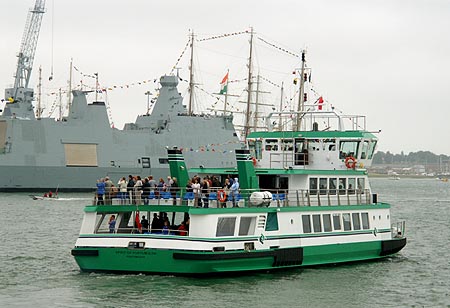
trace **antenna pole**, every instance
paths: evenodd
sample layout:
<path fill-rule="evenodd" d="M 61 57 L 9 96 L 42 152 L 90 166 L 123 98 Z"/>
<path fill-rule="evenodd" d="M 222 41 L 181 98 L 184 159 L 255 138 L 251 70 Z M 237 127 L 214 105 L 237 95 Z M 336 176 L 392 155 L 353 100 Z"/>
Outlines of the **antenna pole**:
<path fill-rule="evenodd" d="M 38 90 L 37 107 L 37 119 L 40 119 L 41 117 L 41 110 L 42 112 L 41 106 L 42 88 L 42 69 L 40 65 L 39 70 L 39 77 Z"/>
<path fill-rule="evenodd" d="M 229 89 L 228 84 L 229 86 L 229 68 L 227 71 L 227 76 L 228 76 L 226 84 L 225 98 L 224 107 L 224 114 L 225 116 L 227 105 L 228 93 Z"/>
<path fill-rule="evenodd" d="M 256 131 L 258 126 L 258 118 L 259 114 L 258 110 L 259 96 L 260 76 L 258 72 L 257 79 L 256 89 L 255 104 L 254 121 L 254 123 L 253 130 Z"/>
<path fill-rule="evenodd" d="M 69 107 L 70 109 L 71 104 L 72 80 L 72 74 L 73 64 L 73 60 L 71 57 L 69 72 L 69 78 L 68 87 L 67 100 L 68 100 L 67 104 Z"/>

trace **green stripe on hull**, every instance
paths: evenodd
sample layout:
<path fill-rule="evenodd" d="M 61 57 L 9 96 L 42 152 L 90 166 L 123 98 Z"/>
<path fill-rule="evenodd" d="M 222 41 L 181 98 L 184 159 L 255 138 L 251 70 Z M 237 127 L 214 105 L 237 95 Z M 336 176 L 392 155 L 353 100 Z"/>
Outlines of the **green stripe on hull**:
<path fill-rule="evenodd" d="M 178 250 L 147 249 L 142 250 L 123 248 L 75 248 L 72 252 L 81 270 L 89 272 L 127 272 L 168 274 L 191 275 L 268 270 L 293 267 L 319 265 L 375 259 L 386 257 L 380 255 L 382 249 L 381 241 L 371 241 L 371 242 L 335 244 L 297 248 L 285 249 L 277 249 L 260 251 L 218 252 L 201 252 Z M 89 252 L 96 252 L 89 256 Z"/>

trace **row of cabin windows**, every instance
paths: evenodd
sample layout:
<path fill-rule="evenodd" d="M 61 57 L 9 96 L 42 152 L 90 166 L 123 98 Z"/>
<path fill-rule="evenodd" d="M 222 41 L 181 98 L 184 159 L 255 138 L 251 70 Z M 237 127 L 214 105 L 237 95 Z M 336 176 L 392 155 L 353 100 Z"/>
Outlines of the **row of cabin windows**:
<path fill-rule="evenodd" d="M 370 228 L 369 224 L 369 220 L 368 213 L 346 213 L 342 214 L 324 214 L 302 215 L 303 232 L 308 233 L 340 231 L 363 230 L 367 230 Z"/>
<path fill-rule="evenodd" d="M 305 139 L 264 139 L 264 148 L 261 140 L 249 140 L 248 143 L 252 156 L 258 159 L 261 159 L 261 154 L 263 147 L 265 151 L 292 151 L 294 150 L 299 153 L 306 150 L 319 150 L 322 146 L 322 150 L 327 151 L 336 151 L 336 139 Z M 360 159 L 372 159 L 373 157 L 377 141 L 362 140 L 340 140 L 339 145 L 339 158 L 344 159 L 350 156 Z"/>
<path fill-rule="evenodd" d="M 238 236 L 245 236 L 254 235 L 255 229 L 265 229 L 265 231 L 274 231 L 278 230 L 278 218 L 277 213 L 267 213 L 267 218 L 265 215 L 242 217 L 239 218 L 239 225 Z M 216 230 L 216 237 L 230 236 L 234 236 L 234 233 L 237 220 L 236 215 L 231 217 L 219 217 L 218 220 Z"/>
<path fill-rule="evenodd" d="M 341 196 L 347 194 L 351 195 L 356 193 L 355 186 L 361 193 L 365 188 L 365 178 L 319 178 L 311 177 L 309 180 L 309 191 L 311 195 L 315 195 L 319 193 L 321 195 L 326 195 L 328 194 L 333 195 L 337 195 L 337 191 Z"/>

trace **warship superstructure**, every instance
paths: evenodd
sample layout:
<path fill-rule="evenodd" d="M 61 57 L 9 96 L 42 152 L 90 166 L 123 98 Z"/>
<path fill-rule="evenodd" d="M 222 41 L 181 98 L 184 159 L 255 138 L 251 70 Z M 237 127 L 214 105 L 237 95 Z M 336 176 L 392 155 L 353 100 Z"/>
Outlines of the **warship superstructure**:
<path fill-rule="evenodd" d="M 33 108 L 23 109 L 21 103 L 8 103 L 0 119 L 0 191 L 15 191 L 46 190 L 59 187 L 59 190 L 87 190 L 93 188 L 98 178 L 108 176 L 114 180 L 130 174 L 147 176 L 152 175 L 157 178 L 169 175 L 166 146 L 176 146 L 186 154 L 186 159 L 192 166 L 217 166 L 230 167 L 235 165 L 233 149 L 241 147 L 232 122 L 232 116 L 188 115 L 186 108 L 182 103 L 182 98 L 177 89 L 178 76 L 163 76 L 160 80 L 161 88 L 152 113 L 138 116 L 135 122 L 126 124 L 123 130 L 110 127 L 105 102 L 93 102 L 88 104 L 85 91 L 73 90 L 73 99 L 69 114 L 60 121 L 50 118 L 35 119 Z"/>

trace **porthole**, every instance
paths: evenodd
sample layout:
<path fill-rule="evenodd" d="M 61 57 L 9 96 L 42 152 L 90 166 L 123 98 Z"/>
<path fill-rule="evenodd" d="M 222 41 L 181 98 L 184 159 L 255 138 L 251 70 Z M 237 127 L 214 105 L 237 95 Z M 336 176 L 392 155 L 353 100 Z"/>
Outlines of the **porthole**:
<path fill-rule="evenodd" d="M 294 224 L 294 220 L 292 218 L 290 222 L 292 223 L 290 224 Z"/>
<path fill-rule="evenodd" d="M 373 220 L 375 220 L 375 214 L 373 217 Z"/>
<path fill-rule="evenodd" d="M 379 219 L 380 221 L 382 216 L 380 215 L 379 215 Z"/>
<path fill-rule="evenodd" d="M 389 219 L 389 215 L 387 215 L 387 219 Z"/>

